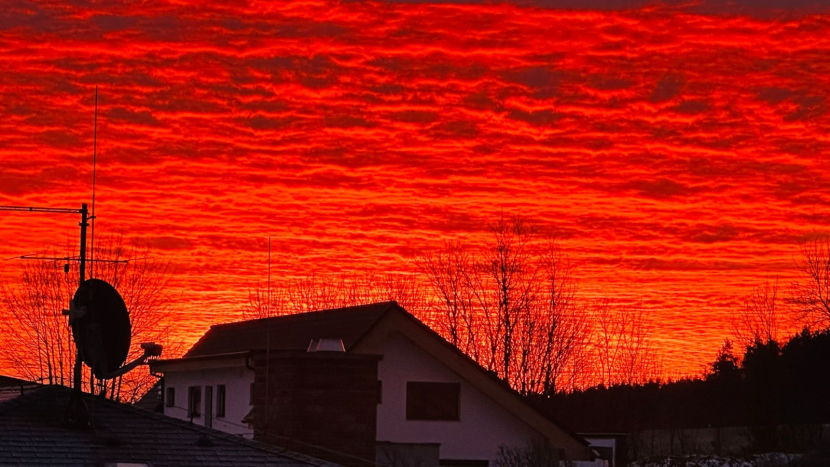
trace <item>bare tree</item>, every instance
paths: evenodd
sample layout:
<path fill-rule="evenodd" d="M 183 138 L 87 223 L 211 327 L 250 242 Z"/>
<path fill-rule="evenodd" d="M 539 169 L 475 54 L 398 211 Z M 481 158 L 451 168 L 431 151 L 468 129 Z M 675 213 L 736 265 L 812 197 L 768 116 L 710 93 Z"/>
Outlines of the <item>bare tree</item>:
<path fill-rule="evenodd" d="M 794 305 L 799 318 L 804 325 L 824 329 L 830 327 L 830 237 L 816 240 L 804 242 L 801 246 L 801 256 L 795 263 L 795 269 L 801 273 L 801 278 L 792 282 L 789 302 Z"/>
<path fill-rule="evenodd" d="M 595 304 L 593 312 L 595 324 L 594 335 L 594 346 L 597 365 L 599 372 L 596 383 L 606 385 L 643 383 L 659 376 L 661 364 L 655 353 L 652 336 L 654 327 L 649 312 L 641 306 L 618 306 L 606 299 Z"/>
<path fill-rule="evenodd" d="M 422 250 L 416 260 L 417 265 L 427 280 L 436 298 L 435 313 L 435 329 L 451 343 L 463 351 L 477 362 L 481 362 L 480 346 L 476 337 L 481 335 L 479 331 L 482 325 L 480 315 L 477 311 L 477 298 L 473 288 L 475 270 L 476 266 L 474 260 L 463 246 L 457 242 L 447 242 L 437 251 Z"/>
<path fill-rule="evenodd" d="M 535 326 L 531 319 L 531 305 L 536 299 L 536 287 L 539 276 L 539 262 L 534 260 L 534 246 L 535 226 L 521 217 L 507 218 L 502 214 L 494 225 L 489 226 L 492 235 L 491 242 L 483 249 L 480 267 L 481 273 L 473 289 L 483 312 L 485 336 L 489 358 L 487 368 L 496 372 L 506 381 L 520 384 L 520 391 L 524 382 L 519 376 L 522 362 L 517 354 L 521 340 L 522 326 Z M 534 334 L 534 330 L 525 328 L 525 333 L 528 338 Z M 518 368 L 512 367 L 515 359 Z"/>
<path fill-rule="evenodd" d="M 446 243 L 438 250 L 420 252 L 417 263 L 436 297 L 435 314 L 437 331 L 487 369 L 495 373 L 522 393 L 550 393 L 581 384 L 588 355 L 584 350 L 590 330 L 584 310 L 576 303 L 576 287 L 568 257 L 556 242 L 540 235 L 535 225 L 520 217 L 507 217 L 502 214 L 490 228 L 490 239 L 483 244 L 470 247 L 457 243 Z"/>
<path fill-rule="evenodd" d="M 248 303 L 244 306 L 242 311 L 244 320 L 248 320 L 265 318 L 287 314 L 291 311 L 288 303 L 287 288 L 282 285 L 282 281 L 268 284 L 260 284 L 254 290 L 249 290 L 248 297 Z"/>
<path fill-rule="evenodd" d="M 8 367 L 15 369 L 22 378 L 52 384 L 69 385 L 71 381 L 74 358 L 74 348 L 66 318 L 61 313 L 68 303 L 68 298 L 78 284 L 77 279 L 63 273 L 62 265 L 42 262 L 26 262 L 22 267 L 19 284 L 2 283 L 2 305 L 8 312 L 9 319 L 0 321 L 5 339 L 5 351 L 0 354 L 0 360 Z"/>
<path fill-rule="evenodd" d="M 771 341 L 780 341 L 782 329 L 787 327 L 786 318 L 780 303 L 778 289 L 778 281 L 777 276 L 773 281 L 768 280 L 761 286 L 755 287 L 752 292 L 743 298 L 741 305 L 734 314 L 731 322 L 732 332 L 735 341 L 742 351 L 756 343 L 765 343 Z"/>
<path fill-rule="evenodd" d="M 319 310 L 367 304 L 384 301 L 395 301 L 426 323 L 430 325 L 430 302 L 422 285 L 415 274 L 317 274 L 313 273 L 306 276 L 272 282 L 270 293 L 267 286 L 261 286 L 249 291 L 249 301 L 242 310 L 244 319 L 254 319 Z"/>
<path fill-rule="evenodd" d="M 0 355 L 0 360 L 17 370 L 21 377 L 56 384 L 71 385 L 75 354 L 75 349 L 67 319 L 61 312 L 67 307 L 78 286 L 78 263 L 69 263 L 69 272 L 64 272 L 63 265 L 50 262 L 28 262 L 23 265 L 19 283 L 2 283 L 0 301 L 12 318 L 1 323 L 7 342 L 7 351 Z M 138 357 L 143 353 L 138 344 L 147 341 L 163 343 L 167 355 L 175 355 L 178 350 L 169 339 L 170 326 L 168 318 L 172 311 L 172 301 L 167 288 L 171 273 L 169 263 L 153 259 L 147 246 L 125 247 L 122 236 L 110 236 L 95 244 L 94 258 L 105 261 L 90 263 L 90 276 L 104 280 L 113 285 L 123 297 L 130 316 L 132 331 L 132 343 L 127 360 Z M 155 383 L 156 379 L 150 375 L 146 367 L 139 367 L 120 379 L 94 382 L 99 392 L 107 391 L 110 398 L 134 402 Z M 94 385 L 85 374 L 85 384 Z"/>
<path fill-rule="evenodd" d="M 590 330 L 587 311 L 576 302 L 577 284 L 572 275 L 572 267 L 568 257 L 557 242 L 549 240 L 541 255 L 541 265 L 543 285 L 540 300 L 536 303 L 539 308 L 531 317 L 534 322 L 538 324 L 538 350 L 535 354 L 538 360 L 531 366 L 537 369 L 539 375 L 534 379 L 537 383 L 534 391 L 549 395 L 558 390 L 572 390 L 582 383 L 577 379 L 585 372 L 588 361 L 587 354 L 583 351 L 589 342 Z"/>

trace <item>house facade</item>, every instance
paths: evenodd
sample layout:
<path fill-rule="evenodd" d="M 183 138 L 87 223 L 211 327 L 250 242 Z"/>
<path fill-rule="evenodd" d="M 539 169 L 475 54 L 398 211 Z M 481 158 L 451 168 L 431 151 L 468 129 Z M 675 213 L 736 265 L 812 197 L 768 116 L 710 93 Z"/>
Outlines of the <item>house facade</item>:
<path fill-rule="evenodd" d="M 420 466 L 486 467 L 496 459 L 500 447 L 524 448 L 532 443 L 550 446 L 561 460 L 590 461 L 594 456 L 586 441 L 530 407 L 520 396 L 394 302 L 376 304 L 215 326 L 181 359 L 152 362 L 152 371 L 164 373 L 165 414 L 254 439 L 298 440 L 321 447 L 347 439 L 335 450 L 353 457 L 390 465 L 398 464 L 401 457 L 418 457 Z M 333 460 L 348 466 L 348 458 Z M 313 452 L 315 456 L 325 458 L 325 453 Z"/>

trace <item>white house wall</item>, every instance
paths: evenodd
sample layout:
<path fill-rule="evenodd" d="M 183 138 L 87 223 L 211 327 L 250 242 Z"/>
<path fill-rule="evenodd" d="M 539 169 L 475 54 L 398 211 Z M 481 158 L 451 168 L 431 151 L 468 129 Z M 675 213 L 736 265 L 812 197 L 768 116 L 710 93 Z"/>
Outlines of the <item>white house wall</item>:
<path fill-rule="evenodd" d="M 382 382 L 382 402 L 378 405 L 377 418 L 377 440 L 401 443 L 440 443 L 440 459 L 475 460 L 494 460 L 500 446 L 524 447 L 530 439 L 540 439 L 541 435 L 511 414 L 403 336 L 397 333 L 392 335 L 373 351 L 383 355 L 378 367 L 379 378 Z M 412 381 L 460 383 L 460 421 L 410 421 L 406 419 L 406 383 Z"/>
<path fill-rule="evenodd" d="M 250 398 L 250 386 L 254 381 L 254 372 L 244 367 L 230 367 L 187 371 L 170 371 L 165 374 L 164 414 L 173 417 L 185 420 L 189 420 L 187 408 L 188 404 L 188 387 L 197 386 L 201 387 L 202 399 L 201 416 L 193 418 L 193 423 L 205 426 L 205 386 L 213 386 L 213 410 L 214 418 L 212 427 L 225 432 L 244 435 L 251 439 L 253 431 L 241 420 L 251 411 Z M 226 386 L 225 416 L 221 418 L 215 417 L 215 410 L 217 394 L 217 386 L 222 384 Z M 175 388 L 175 402 L 174 407 L 168 407 L 166 391 L 171 387 Z"/>

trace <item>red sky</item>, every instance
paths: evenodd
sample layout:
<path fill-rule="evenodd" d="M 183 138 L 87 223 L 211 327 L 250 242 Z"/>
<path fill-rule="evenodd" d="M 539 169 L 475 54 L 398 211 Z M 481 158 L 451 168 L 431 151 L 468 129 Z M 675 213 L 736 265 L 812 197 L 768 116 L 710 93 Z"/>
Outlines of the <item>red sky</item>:
<path fill-rule="evenodd" d="M 150 1 L 138 6 L 113 2 L 0 2 L 0 205 L 76 207 L 90 198 L 94 86 L 99 86 L 97 232 L 125 231 L 128 237 L 151 241 L 158 256 L 175 263 L 181 338 L 191 343 L 214 322 L 236 319 L 252 285 L 264 279 L 267 237 L 274 236 L 274 270 L 280 276 L 341 271 L 412 271 L 407 258 L 415 250 L 451 238 L 478 239 L 498 212 L 521 213 L 557 234 L 577 266 L 584 299 L 606 297 L 623 304 L 638 301 L 654 311 L 660 326 L 659 344 L 668 372 L 697 372 L 729 334 L 727 316 L 749 290 L 775 274 L 787 283 L 800 240 L 830 233 L 830 15 L 808 2 L 766 1 L 756 10 L 749 1 L 671 4 L 590 1 L 591 9 L 569 10 L 580 2 L 559 1 L 445 4 L 362 2 L 232 2 L 210 6 Z M 0 277 L 14 277 L 21 261 L 5 259 L 76 241 L 77 219 L 0 212 Z"/>

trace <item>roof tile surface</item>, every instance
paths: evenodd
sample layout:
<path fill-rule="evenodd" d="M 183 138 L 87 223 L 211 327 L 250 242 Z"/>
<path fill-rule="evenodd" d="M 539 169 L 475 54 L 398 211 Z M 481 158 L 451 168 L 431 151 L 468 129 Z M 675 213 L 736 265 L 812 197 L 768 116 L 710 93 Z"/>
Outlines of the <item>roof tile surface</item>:
<path fill-rule="evenodd" d="M 71 397 L 71 389 L 59 386 L 41 386 L 0 403 L 0 465 L 43 466 L 100 466 L 108 462 L 126 462 L 147 463 L 154 467 L 170 466 L 201 467 L 223 466 L 256 467 L 336 467 L 336 465 L 240 437 L 107 400 L 84 396 L 93 422 L 91 427 L 83 429 L 74 428 L 64 423 L 63 416 Z M 198 440 L 208 437 L 212 445 L 206 446 Z"/>
<path fill-rule="evenodd" d="M 383 302 L 374 304 L 288 315 L 212 326 L 206 334 L 185 354 L 184 358 L 260 350 L 264 350 L 268 344 L 271 350 L 306 350 L 311 340 L 317 338 L 341 338 L 347 350 L 368 331 L 381 316 L 391 308 L 399 308 L 396 302 Z"/>

